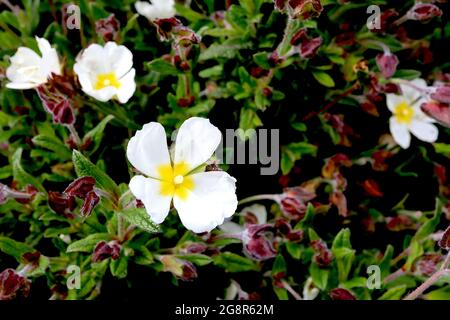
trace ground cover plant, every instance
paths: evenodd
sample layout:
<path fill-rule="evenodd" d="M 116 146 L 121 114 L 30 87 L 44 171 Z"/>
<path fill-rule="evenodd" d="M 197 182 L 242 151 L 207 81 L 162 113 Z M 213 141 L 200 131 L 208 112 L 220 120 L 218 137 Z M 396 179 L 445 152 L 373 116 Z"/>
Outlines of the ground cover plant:
<path fill-rule="evenodd" d="M 449 163 L 450 153 L 450 4 L 446 1 L 245 0 L 139 1 L 124 0 L 76 1 L 0 0 L 0 300 L 72 300 L 77 299 L 128 300 L 157 298 L 347 300 L 450 299 Z M 220 143 L 228 130 L 233 133 L 232 144 Z M 236 160 L 242 150 L 248 151 L 241 163 Z"/>

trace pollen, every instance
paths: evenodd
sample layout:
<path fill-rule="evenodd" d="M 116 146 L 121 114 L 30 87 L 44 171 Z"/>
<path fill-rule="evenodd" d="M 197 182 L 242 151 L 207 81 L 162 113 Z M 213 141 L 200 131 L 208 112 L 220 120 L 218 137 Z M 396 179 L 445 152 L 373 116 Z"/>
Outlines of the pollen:
<path fill-rule="evenodd" d="M 194 183 L 191 177 L 187 176 L 189 172 L 189 166 L 185 163 L 180 163 L 173 166 L 171 164 L 163 165 L 159 166 L 158 171 L 160 182 L 160 194 L 163 196 L 175 196 L 183 200 L 187 199 L 190 193 L 194 188 Z"/>
<path fill-rule="evenodd" d="M 117 89 L 121 88 L 121 84 L 114 73 L 106 73 L 104 74 L 99 74 L 97 77 L 96 84 L 95 82 L 94 88 L 95 90 L 99 90 L 103 89 L 107 87 L 113 87 Z"/>
<path fill-rule="evenodd" d="M 395 107 L 394 114 L 396 118 L 399 123 L 409 124 L 412 120 L 414 115 L 414 109 L 406 102 L 402 102 Z"/>

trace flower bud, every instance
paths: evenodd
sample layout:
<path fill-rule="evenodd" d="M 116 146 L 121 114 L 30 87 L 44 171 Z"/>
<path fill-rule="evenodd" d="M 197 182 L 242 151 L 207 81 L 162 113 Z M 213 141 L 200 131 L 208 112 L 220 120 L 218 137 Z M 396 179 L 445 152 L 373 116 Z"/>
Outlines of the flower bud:
<path fill-rule="evenodd" d="M 341 288 L 334 288 L 336 289 L 331 290 L 329 294 L 332 300 L 357 300 L 355 296 L 349 291 L 345 289 Z"/>
<path fill-rule="evenodd" d="M 87 194 L 93 191 L 96 181 L 93 177 L 85 176 L 87 177 L 82 177 L 77 179 L 70 184 L 63 192 L 70 196 L 75 196 L 83 199 L 86 198 Z"/>
<path fill-rule="evenodd" d="M 321 267 L 325 267 L 331 264 L 332 260 L 333 260 L 333 256 L 331 252 L 328 248 L 326 243 L 324 241 L 320 240 L 313 240 L 315 241 L 311 241 L 311 245 L 314 251 L 315 251 L 314 260 L 320 268 Z"/>
<path fill-rule="evenodd" d="M 384 52 L 384 53 L 377 55 L 376 60 L 378 67 L 385 78 L 389 78 L 393 76 L 396 72 L 399 61 L 396 55 L 389 52 Z"/>
<path fill-rule="evenodd" d="M 202 253 L 208 249 L 208 246 L 204 244 L 200 243 L 188 243 L 179 251 L 184 254 L 198 254 Z"/>
<path fill-rule="evenodd" d="M 431 95 L 431 98 L 438 101 L 443 103 L 450 104 L 450 85 L 444 85 L 437 87 Z"/>
<path fill-rule="evenodd" d="M 388 230 L 393 231 L 399 231 L 412 229 L 416 229 L 416 225 L 412 220 L 410 217 L 403 215 L 398 215 L 400 216 L 386 218 L 386 222 L 387 222 L 386 226 Z"/>
<path fill-rule="evenodd" d="M 296 187 L 294 188 L 287 188 L 281 196 L 281 200 L 279 202 L 282 210 L 286 217 L 297 221 L 303 219 L 306 212 L 306 206 L 305 202 L 312 200 L 315 196 L 315 194 L 304 189 L 300 187 Z"/>
<path fill-rule="evenodd" d="M 27 297 L 29 293 L 30 289 L 30 281 L 16 272 L 15 270 L 11 269 L 7 269 L 0 273 L 0 300 L 12 300 L 18 297 Z"/>
<path fill-rule="evenodd" d="M 81 215 L 84 217 L 86 217 L 90 215 L 95 207 L 96 207 L 100 200 L 100 198 L 95 191 L 92 191 L 88 193 L 85 199 L 82 207 L 80 210 Z"/>
<path fill-rule="evenodd" d="M 99 20 L 95 22 L 96 33 L 102 37 L 105 42 L 112 41 L 116 40 L 117 38 L 120 27 L 120 25 L 119 21 L 115 18 L 114 14 L 111 14 L 108 18 L 102 19 Z"/>
<path fill-rule="evenodd" d="M 244 249 L 247 255 L 253 259 L 258 261 L 262 261 L 270 259 L 275 257 L 277 252 L 274 248 L 272 241 L 273 235 L 273 227 L 267 223 L 262 225 L 252 225 L 248 226 L 244 232 L 243 239 Z"/>
<path fill-rule="evenodd" d="M 426 103 L 421 106 L 421 109 L 425 114 L 439 122 L 440 124 L 449 128 L 450 128 L 450 106 L 446 104 L 433 101 Z"/>
<path fill-rule="evenodd" d="M 108 243 L 105 241 L 100 241 L 95 247 L 92 256 L 92 261 L 95 263 L 100 262 L 109 258 L 116 260 L 120 257 L 121 246 L 120 245 L 117 241 L 112 241 Z"/>
<path fill-rule="evenodd" d="M 164 255 L 158 258 L 163 265 L 165 272 L 170 272 L 177 278 L 183 281 L 191 281 L 198 277 L 197 271 L 195 266 L 191 262 L 184 260 L 180 259 L 173 255 Z"/>
<path fill-rule="evenodd" d="M 438 265 L 443 259 L 442 255 L 433 253 L 429 253 L 431 254 L 424 254 L 416 263 L 414 267 L 415 270 L 414 270 L 416 274 L 421 275 L 428 276 L 428 277 L 432 275 L 437 271 L 438 271 Z"/>
<path fill-rule="evenodd" d="M 289 5 L 292 10 L 292 14 L 293 18 L 297 19 L 306 20 L 317 17 L 320 15 L 323 10 L 323 7 L 320 0 L 290 0 Z"/>
<path fill-rule="evenodd" d="M 69 100 L 66 96 L 59 93 L 53 93 L 48 89 L 43 86 L 39 86 L 37 89 L 38 95 L 41 100 L 46 111 L 51 114 L 55 123 L 65 125 L 73 125 L 75 122 L 75 118 L 74 113 Z"/>
<path fill-rule="evenodd" d="M 441 9 L 435 5 L 433 4 L 417 3 L 408 11 L 407 16 L 409 20 L 415 20 L 424 22 L 428 22 L 429 21 L 435 17 L 440 17 L 443 13 Z"/>
<path fill-rule="evenodd" d="M 48 202 L 50 207 L 53 211 L 66 217 L 67 218 L 72 219 L 74 218 L 73 211 L 75 210 L 76 206 L 75 198 L 71 196 L 57 192 L 49 191 L 48 194 Z"/>
<path fill-rule="evenodd" d="M 438 243 L 441 248 L 445 250 L 450 250 L 450 226 L 449 226 L 444 233 Z"/>

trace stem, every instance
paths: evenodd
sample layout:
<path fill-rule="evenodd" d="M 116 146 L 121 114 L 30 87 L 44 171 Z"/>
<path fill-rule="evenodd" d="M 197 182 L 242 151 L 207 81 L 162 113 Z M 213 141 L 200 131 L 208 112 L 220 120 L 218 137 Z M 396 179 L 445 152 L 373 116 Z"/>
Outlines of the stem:
<path fill-rule="evenodd" d="M 2 3 L 10 9 L 14 14 L 18 15 L 20 11 L 20 8 L 17 6 L 13 5 L 8 1 L 10 0 L 0 0 L 0 3 Z"/>
<path fill-rule="evenodd" d="M 121 243 L 124 239 L 125 231 L 124 227 L 125 225 L 123 216 L 119 214 L 118 219 L 118 237 Z"/>
<path fill-rule="evenodd" d="M 401 276 L 405 274 L 405 272 L 402 268 L 399 269 L 393 273 L 389 275 L 385 278 L 383 282 L 385 283 L 385 284 L 395 280 L 396 279 Z"/>
<path fill-rule="evenodd" d="M 409 18 L 408 13 L 406 14 L 400 18 L 393 22 L 394 27 L 395 26 L 399 26 L 405 22 L 409 20 Z"/>
<path fill-rule="evenodd" d="M 448 269 L 444 269 L 446 270 L 439 270 L 428 279 L 420 286 L 411 293 L 406 297 L 402 300 L 414 300 L 418 298 L 421 294 L 435 283 L 442 277 L 448 275 L 450 275 L 450 270 Z"/>
<path fill-rule="evenodd" d="M 281 282 L 286 290 L 290 293 L 291 293 L 293 297 L 297 300 L 303 300 L 299 293 L 296 292 L 285 280 L 281 280 Z"/>
<path fill-rule="evenodd" d="M 288 36 L 291 35 L 295 21 L 296 20 L 292 19 L 290 15 L 288 15 L 287 20 L 286 26 L 284 32 L 282 41 L 281 41 L 276 50 L 278 54 L 280 57 L 284 57 L 287 52 L 284 51 L 286 51 L 286 47 L 289 42 Z"/>
<path fill-rule="evenodd" d="M 70 131 L 71 135 L 74 140 L 76 145 L 79 146 L 81 146 L 81 140 L 73 124 L 69 124 L 71 125 L 67 125 L 68 130 Z"/>
<path fill-rule="evenodd" d="M 238 204 L 241 205 L 247 203 L 256 201 L 261 200 L 271 200 L 277 202 L 278 202 L 279 199 L 279 195 L 269 194 L 260 194 L 262 195 L 257 195 L 248 197 L 241 200 L 240 200 Z"/>
<path fill-rule="evenodd" d="M 450 263 L 450 250 L 447 254 L 447 255 L 443 263 L 440 268 L 440 270 L 446 270 L 448 267 Z"/>

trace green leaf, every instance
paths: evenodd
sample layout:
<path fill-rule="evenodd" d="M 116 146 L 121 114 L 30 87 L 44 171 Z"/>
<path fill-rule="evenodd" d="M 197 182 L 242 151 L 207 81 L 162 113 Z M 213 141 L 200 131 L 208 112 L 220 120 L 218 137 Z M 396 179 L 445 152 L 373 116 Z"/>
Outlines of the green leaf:
<path fill-rule="evenodd" d="M 28 184 L 32 185 L 36 188 L 41 192 L 46 193 L 45 189 L 39 181 L 34 177 L 25 171 L 22 166 L 21 163 L 22 152 L 23 150 L 22 148 L 18 148 L 12 157 L 13 173 L 15 180 L 19 182 L 23 185 L 27 185 Z"/>
<path fill-rule="evenodd" d="M 223 74 L 223 65 L 218 65 L 205 69 L 199 72 L 199 76 L 202 78 L 206 78 L 207 79 L 220 76 Z"/>
<path fill-rule="evenodd" d="M 315 79 L 321 84 L 326 87 L 330 88 L 335 87 L 335 83 L 333 79 L 330 75 L 325 72 L 318 70 L 314 71 L 312 71 L 312 73 Z"/>
<path fill-rule="evenodd" d="M 147 67 L 149 71 L 152 71 L 160 73 L 162 75 L 172 75 L 174 76 L 179 74 L 180 73 L 174 65 L 161 58 L 158 58 L 146 64 Z"/>
<path fill-rule="evenodd" d="M 394 248 L 393 246 L 389 244 L 387 247 L 387 248 L 379 265 L 381 272 L 381 277 L 384 278 L 388 275 L 390 274 L 390 270 L 392 258 L 393 258 Z"/>
<path fill-rule="evenodd" d="M 117 185 L 106 173 L 101 170 L 91 162 L 78 151 L 74 149 L 72 156 L 72 160 L 78 177 L 88 176 L 92 177 L 96 180 L 96 184 L 99 188 L 116 196 L 118 196 L 120 193 L 119 189 Z"/>
<path fill-rule="evenodd" d="M 309 270 L 309 272 L 315 285 L 320 289 L 322 290 L 326 290 L 328 282 L 330 270 L 326 269 L 322 269 L 315 263 L 311 263 Z"/>
<path fill-rule="evenodd" d="M 93 147 L 90 147 L 90 152 L 92 153 L 96 151 L 100 145 L 101 142 L 103 137 L 103 134 L 107 124 L 112 120 L 114 119 L 114 115 L 107 115 L 102 121 L 97 124 L 97 126 L 87 133 L 83 139 L 83 143 L 85 143 L 89 140 L 93 142 Z"/>
<path fill-rule="evenodd" d="M 450 156 L 450 144 L 438 143 L 434 143 L 433 145 L 435 149 L 436 153 L 438 153 L 448 157 Z"/>
<path fill-rule="evenodd" d="M 196 22 L 198 21 L 206 18 L 205 16 L 193 10 L 187 6 L 185 5 L 180 4 L 176 4 L 175 6 L 177 14 L 183 17 L 191 22 Z"/>
<path fill-rule="evenodd" d="M 58 138 L 47 135 L 41 134 L 42 135 L 35 136 L 32 140 L 32 141 L 35 145 L 52 151 L 56 153 L 62 162 L 63 161 L 70 159 L 72 154 L 71 150 L 63 143 L 58 139 Z"/>
<path fill-rule="evenodd" d="M 271 67 L 268 61 L 268 53 L 266 52 L 261 52 L 253 55 L 253 59 L 257 65 L 267 70 L 271 68 Z"/>
<path fill-rule="evenodd" d="M 199 266 L 203 266 L 213 262 L 213 259 L 210 257 L 206 255 L 202 254 L 186 254 L 182 255 L 178 255 L 177 257 L 181 259 L 189 261 Z"/>
<path fill-rule="evenodd" d="M 352 265 L 355 255 L 355 250 L 352 250 L 350 239 L 350 230 L 347 228 L 341 230 L 335 238 L 332 245 L 332 252 L 335 257 L 336 262 L 338 270 L 338 277 L 340 284 L 346 281 L 351 269 Z"/>
<path fill-rule="evenodd" d="M 0 251 L 4 252 L 4 253 L 13 257 L 19 262 L 21 262 L 22 258 L 22 256 L 26 253 L 34 252 L 35 250 L 26 244 L 21 242 L 19 242 L 7 237 L 0 237 Z"/>
<path fill-rule="evenodd" d="M 127 275 L 128 267 L 128 258 L 123 255 L 121 255 L 119 259 L 115 260 L 111 260 L 110 265 L 110 270 L 112 275 L 120 279 L 124 279 Z"/>
<path fill-rule="evenodd" d="M 397 70 L 393 77 L 394 78 L 399 78 L 407 80 L 413 80 L 421 77 L 421 72 L 417 70 L 408 70 L 404 69 L 406 70 Z"/>
<path fill-rule="evenodd" d="M 381 296 L 378 300 L 400 300 L 406 291 L 407 288 L 406 285 L 400 285 L 402 286 L 397 286 L 390 289 Z"/>
<path fill-rule="evenodd" d="M 144 230 L 148 232 L 153 233 L 159 232 L 159 228 L 151 219 L 149 215 L 144 208 L 132 208 L 130 209 L 124 210 L 119 213 L 130 223 L 135 225 Z"/>
<path fill-rule="evenodd" d="M 438 199 L 436 200 L 436 204 L 435 211 L 433 217 L 425 222 L 418 230 L 414 236 L 412 240 L 413 241 L 420 241 L 424 239 L 435 231 L 440 221 L 441 213 L 442 215 L 443 207 L 442 202 Z"/>
<path fill-rule="evenodd" d="M 96 233 L 98 234 L 93 234 L 88 236 L 85 238 L 71 243 L 68 247 L 66 252 L 68 253 L 77 252 L 86 252 L 91 253 L 94 249 L 97 244 L 102 241 L 109 241 L 112 239 L 111 235 L 110 235 L 106 233 Z"/>
<path fill-rule="evenodd" d="M 251 260 L 245 257 L 229 252 L 224 252 L 220 254 L 213 257 L 214 264 L 224 269 L 228 272 L 234 273 L 236 272 L 255 271 L 259 270 L 259 266 Z"/>

